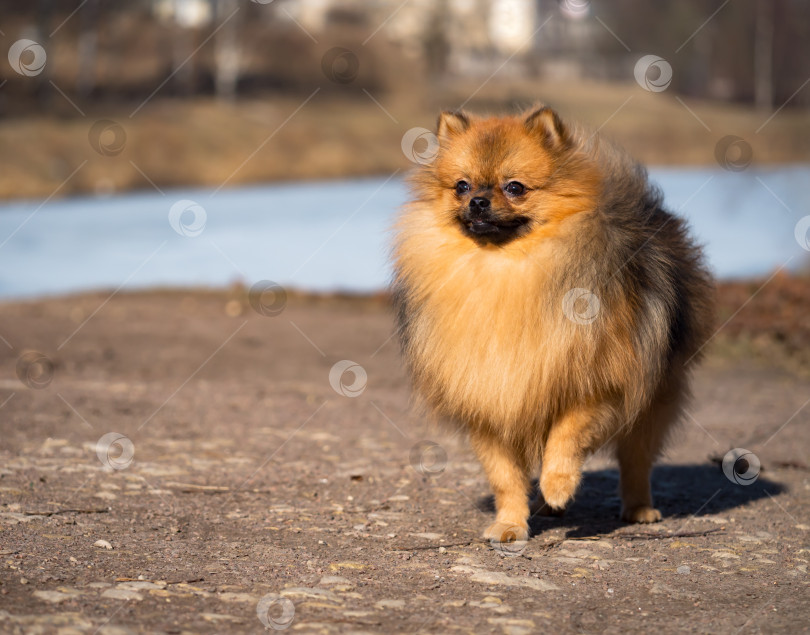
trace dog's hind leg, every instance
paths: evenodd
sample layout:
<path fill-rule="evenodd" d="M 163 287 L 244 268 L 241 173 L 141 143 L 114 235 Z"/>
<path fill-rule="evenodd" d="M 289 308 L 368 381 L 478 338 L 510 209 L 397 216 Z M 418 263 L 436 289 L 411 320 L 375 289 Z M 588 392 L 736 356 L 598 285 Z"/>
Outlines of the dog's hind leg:
<path fill-rule="evenodd" d="M 620 470 L 620 491 L 622 502 L 621 518 L 627 522 L 648 523 L 660 521 L 662 517 L 660 512 L 653 507 L 650 479 L 653 464 L 660 454 L 670 431 L 679 418 L 682 408 L 681 381 L 676 379 L 669 384 L 638 419 L 630 430 L 617 440 L 616 453 Z"/>

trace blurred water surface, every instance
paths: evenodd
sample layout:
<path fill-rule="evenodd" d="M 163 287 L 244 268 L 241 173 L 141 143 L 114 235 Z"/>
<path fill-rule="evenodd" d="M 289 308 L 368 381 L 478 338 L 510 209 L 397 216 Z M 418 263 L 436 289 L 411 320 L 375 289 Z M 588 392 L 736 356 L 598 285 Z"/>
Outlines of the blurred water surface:
<path fill-rule="evenodd" d="M 249 284 L 266 279 L 303 290 L 368 292 L 383 289 L 389 279 L 387 231 L 399 206 L 407 199 L 407 188 L 400 178 L 278 184 L 219 190 L 198 189 L 59 200 L 10 202 L 0 205 L 0 298 L 20 298 L 98 289 L 131 289 L 158 286 L 221 286 L 239 280 Z M 767 275 L 782 265 L 793 271 L 806 267 L 810 253 L 801 247 L 795 235 L 796 223 L 810 213 L 810 165 L 794 165 L 735 173 L 705 168 L 652 168 L 651 177 L 663 188 L 669 208 L 688 218 L 699 240 L 706 246 L 710 265 L 720 278 L 741 278 Z"/>

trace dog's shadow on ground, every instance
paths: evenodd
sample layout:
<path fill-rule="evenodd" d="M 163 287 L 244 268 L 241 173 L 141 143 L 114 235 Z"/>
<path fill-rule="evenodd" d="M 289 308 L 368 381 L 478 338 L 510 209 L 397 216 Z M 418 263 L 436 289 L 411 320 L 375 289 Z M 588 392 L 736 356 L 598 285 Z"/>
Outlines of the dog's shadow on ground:
<path fill-rule="evenodd" d="M 702 516 L 718 514 L 744 506 L 751 502 L 786 491 L 784 486 L 761 475 L 755 482 L 747 485 L 736 484 L 727 479 L 717 464 L 693 464 L 689 465 L 667 465 L 656 467 L 652 477 L 652 486 L 655 505 L 666 519 L 681 518 L 684 524 L 691 518 L 698 519 Z M 619 475 L 615 468 L 583 472 L 583 479 L 574 501 L 562 517 L 534 515 L 529 522 L 532 536 L 552 528 L 567 528 L 566 536 L 572 538 L 606 534 L 630 525 L 619 518 L 620 500 L 618 495 Z M 494 512 L 494 498 L 490 495 L 479 499 L 478 508 L 483 511 Z M 686 531 L 696 529 L 690 525 Z"/>

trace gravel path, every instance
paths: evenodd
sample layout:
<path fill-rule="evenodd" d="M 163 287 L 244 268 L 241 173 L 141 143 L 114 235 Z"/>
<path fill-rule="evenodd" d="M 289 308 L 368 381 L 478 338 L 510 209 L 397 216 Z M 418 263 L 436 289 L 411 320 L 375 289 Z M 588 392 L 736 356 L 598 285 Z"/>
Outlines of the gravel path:
<path fill-rule="evenodd" d="M 529 543 L 498 551 L 477 537 L 492 513 L 485 478 L 463 439 L 432 429 L 408 410 L 408 393 L 387 308 L 377 300 L 291 298 L 281 314 L 263 317 L 233 293 L 146 293 L 114 296 L 94 295 L 0 306 L 2 372 L 0 391 L 0 631 L 14 633 L 260 633 L 266 628 L 307 633 L 606 633 L 687 631 L 700 633 L 803 632 L 810 630 L 808 563 L 810 559 L 810 412 L 808 378 L 771 367 L 729 361 L 715 349 L 695 377 L 695 401 L 681 434 L 654 476 L 654 492 L 665 521 L 652 526 L 629 526 L 618 521 L 617 473 L 606 457 L 592 458 L 576 502 L 564 518 L 535 518 Z M 732 448 L 750 449 L 763 466 L 753 484 L 739 485 L 726 478 L 717 462 Z M 339 377 L 341 360 L 351 360 L 362 368 Z"/>

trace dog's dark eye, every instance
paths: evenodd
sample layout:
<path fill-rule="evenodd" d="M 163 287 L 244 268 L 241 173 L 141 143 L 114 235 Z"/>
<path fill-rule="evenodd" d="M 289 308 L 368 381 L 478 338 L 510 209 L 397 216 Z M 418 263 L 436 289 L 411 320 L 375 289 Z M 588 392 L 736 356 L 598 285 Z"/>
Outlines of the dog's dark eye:
<path fill-rule="evenodd" d="M 523 194 L 526 189 L 524 185 L 516 181 L 511 181 L 506 185 L 505 189 L 506 193 L 512 196 L 519 196 Z"/>
<path fill-rule="evenodd" d="M 462 195 L 470 190 L 470 186 L 468 182 L 462 180 L 456 183 L 455 190 L 458 195 Z"/>

